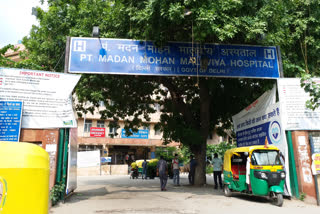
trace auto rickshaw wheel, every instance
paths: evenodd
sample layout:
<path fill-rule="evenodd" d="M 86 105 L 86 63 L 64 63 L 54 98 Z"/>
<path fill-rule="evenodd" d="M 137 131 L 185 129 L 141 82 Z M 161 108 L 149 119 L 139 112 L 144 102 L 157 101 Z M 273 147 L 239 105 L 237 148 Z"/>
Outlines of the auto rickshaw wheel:
<path fill-rule="evenodd" d="M 272 193 L 271 196 L 272 204 L 280 207 L 283 205 L 283 195 L 280 193 Z"/>
<path fill-rule="evenodd" d="M 231 197 L 232 195 L 232 193 L 228 186 L 229 185 L 224 185 L 224 195 L 227 197 Z"/>

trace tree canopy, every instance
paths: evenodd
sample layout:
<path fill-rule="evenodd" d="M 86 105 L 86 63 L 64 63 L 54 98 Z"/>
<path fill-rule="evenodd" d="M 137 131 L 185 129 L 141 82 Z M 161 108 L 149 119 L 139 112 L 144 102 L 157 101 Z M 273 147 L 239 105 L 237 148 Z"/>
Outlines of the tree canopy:
<path fill-rule="evenodd" d="M 317 75 L 319 63 L 318 54 L 320 44 L 319 27 L 320 15 L 319 0 L 270 0 L 266 1 L 256 0 L 251 1 L 239 0 L 218 0 L 214 1 L 204 0 L 121 0 L 116 1 L 104 0 L 48 0 L 49 8 L 47 12 L 37 7 L 37 18 L 40 22 L 40 26 L 33 26 L 29 36 L 24 38 L 23 42 L 29 52 L 28 58 L 43 69 L 63 72 L 66 36 L 81 37 L 91 37 L 92 26 L 99 26 L 101 38 L 120 38 L 144 40 L 154 40 L 159 47 L 169 41 L 178 41 L 200 43 L 244 44 L 255 45 L 280 46 L 282 54 L 284 77 L 294 77 L 306 73 Z M 205 183 L 205 168 L 206 140 L 209 132 L 213 130 L 218 125 L 224 128 L 231 128 L 231 116 L 238 112 L 254 100 L 273 84 L 274 80 L 244 79 L 232 78 L 178 77 L 123 76 L 117 75 L 95 75 L 83 74 L 76 90 L 80 102 L 90 102 L 94 105 L 89 108 L 79 105 L 77 110 L 88 111 L 99 106 L 100 101 L 105 101 L 106 110 L 101 111 L 102 118 L 113 118 L 116 126 L 116 121 L 132 116 L 133 120 L 125 120 L 126 129 L 136 129 L 150 119 L 148 115 L 156 110 L 151 106 L 159 103 L 162 107 L 162 114 L 159 126 L 163 132 L 163 139 L 178 141 L 189 147 L 199 161 L 197 168 L 196 183 L 201 184 Z"/>

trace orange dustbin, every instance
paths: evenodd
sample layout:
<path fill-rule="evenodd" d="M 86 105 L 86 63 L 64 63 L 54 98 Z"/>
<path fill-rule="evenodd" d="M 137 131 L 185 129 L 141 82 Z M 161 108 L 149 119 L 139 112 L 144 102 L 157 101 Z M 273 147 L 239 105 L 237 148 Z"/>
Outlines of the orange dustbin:
<path fill-rule="evenodd" d="M 2 185 L 2 195 L 0 203 L 0 214 L 48 214 L 49 196 L 49 176 L 50 172 L 49 163 L 49 156 L 47 152 L 39 146 L 30 143 L 14 142 L 0 142 L 0 182 Z"/>

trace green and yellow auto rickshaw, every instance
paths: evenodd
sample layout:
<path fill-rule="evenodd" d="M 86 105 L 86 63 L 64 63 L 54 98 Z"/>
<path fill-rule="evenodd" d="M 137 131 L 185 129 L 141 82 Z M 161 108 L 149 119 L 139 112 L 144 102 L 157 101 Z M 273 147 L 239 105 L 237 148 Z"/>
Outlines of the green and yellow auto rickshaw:
<path fill-rule="evenodd" d="M 280 150 L 275 146 L 267 145 L 269 146 L 258 146 L 240 147 L 232 149 L 226 151 L 224 157 L 224 194 L 229 197 L 232 195 L 232 192 L 239 192 L 259 196 L 267 196 L 271 199 L 272 203 L 278 206 L 282 206 L 283 202 L 283 198 L 284 186 L 286 174 L 280 160 Z"/>

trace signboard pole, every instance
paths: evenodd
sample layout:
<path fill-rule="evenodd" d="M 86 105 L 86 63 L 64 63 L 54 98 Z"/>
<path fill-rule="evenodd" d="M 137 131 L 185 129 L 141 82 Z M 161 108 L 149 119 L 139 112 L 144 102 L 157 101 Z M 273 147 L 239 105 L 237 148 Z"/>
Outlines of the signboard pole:
<path fill-rule="evenodd" d="M 100 157 L 100 175 L 101 177 L 102 166 L 101 168 L 102 163 L 101 160 L 101 156 Z M 100 154 L 102 154 L 103 151 L 101 150 L 99 150 Z"/>
<path fill-rule="evenodd" d="M 67 36 L 66 41 L 65 56 L 65 60 L 64 73 L 68 73 L 69 58 L 70 50 L 70 38 L 71 37 Z"/>
<path fill-rule="evenodd" d="M 278 63 L 279 69 L 280 78 L 284 78 L 283 68 L 281 54 L 280 46 L 276 46 L 277 55 L 278 59 Z"/>

